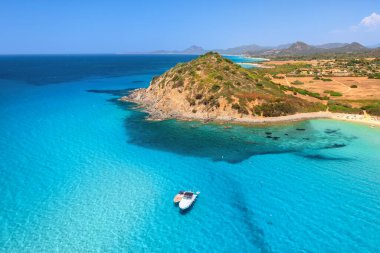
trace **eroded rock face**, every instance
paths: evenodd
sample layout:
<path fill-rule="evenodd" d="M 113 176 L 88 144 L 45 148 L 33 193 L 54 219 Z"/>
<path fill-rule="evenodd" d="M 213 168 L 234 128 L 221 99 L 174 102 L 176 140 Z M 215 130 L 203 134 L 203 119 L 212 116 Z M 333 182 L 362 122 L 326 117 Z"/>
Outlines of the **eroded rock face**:
<path fill-rule="evenodd" d="M 208 53 L 188 63 L 180 63 L 162 75 L 154 78 L 147 89 L 138 89 L 133 91 L 127 96 L 122 97 L 120 100 L 134 102 L 144 107 L 153 119 L 181 118 L 186 119 L 221 119 L 228 120 L 233 118 L 252 117 L 257 117 L 267 113 L 264 109 L 269 111 L 277 116 L 285 115 L 295 113 L 297 109 L 309 104 L 309 102 L 287 95 L 280 90 L 278 86 L 269 81 L 262 78 L 215 53 Z"/>

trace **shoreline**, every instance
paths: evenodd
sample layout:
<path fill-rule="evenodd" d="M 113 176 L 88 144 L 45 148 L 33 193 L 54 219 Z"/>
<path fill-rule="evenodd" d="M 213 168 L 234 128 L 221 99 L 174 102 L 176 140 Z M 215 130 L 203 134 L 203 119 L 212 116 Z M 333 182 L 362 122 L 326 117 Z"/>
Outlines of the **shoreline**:
<path fill-rule="evenodd" d="M 122 97 L 118 99 L 123 102 L 128 102 L 136 104 L 135 108 L 143 111 L 148 114 L 147 120 L 158 121 L 173 119 L 177 120 L 186 121 L 199 121 L 208 123 L 209 122 L 225 123 L 246 124 L 263 124 L 280 123 L 293 122 L 316 119 L 330 119 L 349 122 L 359 123 L 376 127 L 374 126 L 380 127 L 380 117 L 370 116 L 366 114 L 362 115 L 356 114 L 347 114 L 343 113 L 323 112 L 297 113 L 296 114 L 283 116 L 273 117 L 242 117 L 240 118 L 228 116 L 207 117 L 203 116 L 195 116 L 173 114 L 167 115 L 161 112 L 154 111 L 146 107 L 141 103 L 133 100 L 127 97 Z"/>
<path fill-rule="evenodd" d="M 263 64 L 263 62 L 261 61 L 257 61 L 259 62 L 237 62 L 235 63 L 242 66 L 243 65 L 249 65 L 253 67 L 254 68 L 259 68 L 268 69 L 273 68 L 273 67 Z"/>

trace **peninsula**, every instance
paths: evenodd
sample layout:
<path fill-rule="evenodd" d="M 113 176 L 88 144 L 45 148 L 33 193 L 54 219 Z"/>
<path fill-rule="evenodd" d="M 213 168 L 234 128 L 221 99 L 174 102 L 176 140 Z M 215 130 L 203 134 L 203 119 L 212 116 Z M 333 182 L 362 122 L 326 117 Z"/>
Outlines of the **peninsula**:
<path fill-rule="evenodd" d="M 330 98 L 326 96 L 321 97 L 314 94 L 303 93 L 272 81 L 270 77 L 242 67 L 214 52 L 209 52 L 188 63 L 180 63 L 160 76 L 154 77 L 148 88 L 136 89 L 126 96 L 120 98 L 120 100 L 136 103 L 148 113 L 150 119 L 155 120 L 172 119 L 214 121 L 224 121 L 252 123 L 297 120 L 316 118 L 359 119 L 364 121 L 369 115 L 352 115 L 348 118 L 343 114 L 329 113 L 327 102 Z M 374 122 L 378 119 L 371 118 Z"/>

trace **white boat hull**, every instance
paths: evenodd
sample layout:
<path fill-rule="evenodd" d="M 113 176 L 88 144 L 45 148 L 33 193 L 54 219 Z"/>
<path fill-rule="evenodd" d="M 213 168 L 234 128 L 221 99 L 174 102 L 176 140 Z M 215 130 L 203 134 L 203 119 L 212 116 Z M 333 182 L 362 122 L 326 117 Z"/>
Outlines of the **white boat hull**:
<path fill-rule="evenodd" d="M 195 193 L 191 198 L 182 198 L 180 202 L 179 203 L 179 207 L 181 210 L 185 210 L 189 208 L 194 202 L 197 196 Z"/>

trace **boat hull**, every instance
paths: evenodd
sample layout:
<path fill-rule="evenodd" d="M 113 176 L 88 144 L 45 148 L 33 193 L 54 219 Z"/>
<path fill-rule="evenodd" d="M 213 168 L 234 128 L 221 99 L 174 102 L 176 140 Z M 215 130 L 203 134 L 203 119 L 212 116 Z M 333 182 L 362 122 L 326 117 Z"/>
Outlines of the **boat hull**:
<path fill-rule="evenodd" d="M 192 205 L 196 199 L 197 196 L 195 194 L 190 198 L 182 198 L 182 199 L 179 203 L 179 207 L 181 210 L 185 210 L 192 206 Z"/>

